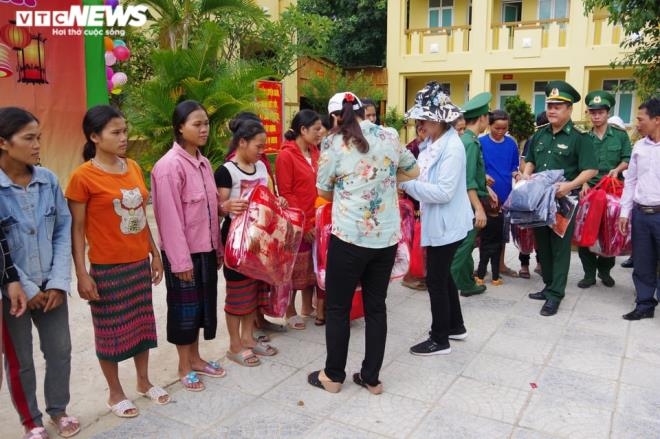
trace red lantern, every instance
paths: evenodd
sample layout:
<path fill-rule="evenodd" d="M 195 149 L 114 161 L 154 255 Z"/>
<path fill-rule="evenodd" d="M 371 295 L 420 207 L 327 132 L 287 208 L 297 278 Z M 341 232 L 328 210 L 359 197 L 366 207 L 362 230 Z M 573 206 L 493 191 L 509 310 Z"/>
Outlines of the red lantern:
<path fill-rule="evenodd" d="M 0 43 L 0 79 L 8 77 L 12 75 L 13 71 L 10 65 L 10 59 L 11 49 L 7 46 Z"/>
<path fill-rule="evenodd" d="M 14 50 L 20 50 L 28 46 L 31 42 L 31 36 L 29 32 L 26 28 L 16 26 L 16 21 L 9 21 L 9 23 L 0 28 L 0 38 L 10 47 Z"/>
<path fill-rule="evenodd" d="M 33 36 L 29 45 L 18 52 L 18 64 L 19 82 L 35 84 L 43 84 L 47 83 L 45 65 L 45 39 L 40 35 Z"/>

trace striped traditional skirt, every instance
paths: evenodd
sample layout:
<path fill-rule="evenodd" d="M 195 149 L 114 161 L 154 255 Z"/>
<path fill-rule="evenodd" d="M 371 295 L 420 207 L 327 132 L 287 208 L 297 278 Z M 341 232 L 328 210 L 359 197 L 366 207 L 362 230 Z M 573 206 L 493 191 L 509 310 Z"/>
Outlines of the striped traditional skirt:
<path fill-rule="evenodd" d="M 100 300 L 90 302 L 94 331 L 97 357 L 102 360 L 117 362 L 130 358 L 144 351 L 157 346 L 157 334 L 152 302 L 151 273 L 149 258 L 137 262 L 120 264 L 91 264 L 90 274 L 96 283 Z"/>
<path fill-rule="evenodd" d="M 311 244 L 306 242 L 303 240 L 300 245 L 299 250 L 294 265 L 291 280 L 293 290 L 301 290 L 306 288 L 316 286 L 316 276 L 314 272 L 314 267 L 312 253 L 312 248 Z"/>
<path fill-rule="evenodd" d="M 203 329 L 204 339 L 209 340 L 215 338 L 217 327 L 217 256 L 215 250 L 204 253 L 195 253 L 191 255 L 193 267 L 193 277 L 192 282 L 182 281 L 172 273 L 170 264 L 165 252 L 162 250 L 162 255 L 167 292 L 168 315 L 167 320 L 167 341 L 177 345 L 189 345 L 198 340 L 199 328 Z"/>
<path fill-rule="evenodd" d="M 226 280 L 226 291 L 224 311 L 229 314 L 239 316 L 247 315 L 255 311 L 260 304 L 266 304 L 268 299 L 268 289 L 264 282 L 255 279 L 247 278 L 243 280 Z M 265 301 L 264 303 L 260 303 L 260 301 Z"/>

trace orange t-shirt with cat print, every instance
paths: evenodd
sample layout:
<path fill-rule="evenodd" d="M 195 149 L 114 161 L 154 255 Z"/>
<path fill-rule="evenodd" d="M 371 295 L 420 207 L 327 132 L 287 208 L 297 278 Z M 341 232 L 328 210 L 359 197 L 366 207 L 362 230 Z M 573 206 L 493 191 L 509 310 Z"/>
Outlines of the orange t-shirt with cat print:
<path fill-rule="evenodd" d="M 65 193 L 67 200 L 86 204 L 85 233 L 89 249 L 88 256 L 91 263 L 98 264 L 114 264 L 135 262 L 147 258 L 150 248 L 145 207 L 147 203 L 148 194 L 140 166 L 134 161 L 126 158 L 127 168 L 123 174 L 108 173 L 90 161 L 83 163 L 73 173 Z"/>

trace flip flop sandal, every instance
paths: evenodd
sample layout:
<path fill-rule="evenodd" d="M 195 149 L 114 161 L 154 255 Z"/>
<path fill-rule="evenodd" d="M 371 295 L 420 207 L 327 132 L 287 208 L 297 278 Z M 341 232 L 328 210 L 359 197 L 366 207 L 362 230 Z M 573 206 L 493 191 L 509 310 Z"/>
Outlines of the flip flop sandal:
<path fill-rule="evenodd" d="M 55 426 L 57 430 L 58 435 L 64 438 L 68 438 L 73 436 L 79 433 L 81 429 L 79 420 L 73 416 L 63 416 L 55 421 L 52 417 L 50 423 Z"/>
<path fill-rule="evenodd" d="M 383 393 L 383 386 L 381 382 L 379 382 L 376 386 L 372 386 L 363 381 L 360 373 L 354 373 L 353 376 L 353 380 L 356 384 L 365 388 L 371 393 L 375 395 L 379 395 L 379 394 Z"/>
<path fill-rule="evenodd" d="M 253 339 L 258 342 L 262 342 L 266 343 L 271 341 L 269 336 L 262 330 L 258 329 L 253 331 Z"/>
<path fill-rule="evenodd" d="M 306 325 L 303 318 L 298 315 L 296 315 L 287 319 L 287 325 L 291 328 L 297 330 L 302 330 L 306 329 Z"/>
<path fill-rule="evenodd" d="M 225 377 L 226 372 L 217 361 L 207 361 L 205 367 L 201 370 L 193 369 L 194 372 L 199 375 L 217 378 Z"/>
<path fill-rule="evenodd" d="M 530 273 L 528 269 L 525 270 L 521 269 L 518 273 L 519 277 L 523 279 L 530 279 L 531 277 Z"/>
<path fill-rule="evenodd" d="M 106 405 L 111 411 L 115 416 L 122 418 L 133 418 L 139 415 L 139 412 L 136 406 L 128 399 L 125 399 L 111 406 L 108 402 Z M 132 413 L 126 413 L 130 410 L 136 410 Z"/>
<path fill-rule="evenodd" d="M 514 278 L 518 278 L 519 276 L 517 272 L 508 267 L 504 268 L 506 269 L 500 271 L 500 275 L 502 275 Z"/>
<path fill-rule="evenodd" d="M 266 321 L 266 322 L 262 324 L 261 330 L 271 332 L 287 332 L 287 329 L 285 325 L 281 325 L 273 323 L 267 320 Z"/>
<path fill-rule="evenodd" d="M 313 386 L 327 391 L 330 393 L 338 393 L 341 389 L 342 383 L 333 381 L 328 378 L 325 374 L 323 370 L 312 372 L 312 373 L 308 375 L 308 383 Z"/>
<path fill-rule="evenodd" d="M 227 351 L 226 355 L 229 360 L 233 361 L 242 366 L 249 367 L 255 367 L 261 365 L 261 361 L 259 359 L 251 349 L 244 349 L 238 353 L 232 353 L 231 351 Z M 257 361 L 251 360 L 256 359 Z"/>
<path fill-rule="evenodd" d="M 136 392 L 141 396 L 148 398 L 153 402 L 159 405 L 166 405 L 171 401 L 170 396 L 167 391 L 166 391 L 161 387 L 157 386 L 153 386 L 146 392 Z M 163 403 L 160 398 L 166 396 L 167 398 Z"/>
<path fill-rule="evenodd" d="M 36 427 L 30 430 L 31 431 L 26 432 L 22 439 L 49 439 L 49 436 L 47 432 L 44 427 Z"/>
<path fill-rule="evenodd" d="M 255 346 L 256 347 L 251 348 L 252 352 L 257 355 L 266 356 L 273 356 L 277 354 L 278 350 L 272 346 L 265 343 L 258 342 Z"/>
<path fill-rule="evenodd" d="M 179 378 L 185 390 L 193 392 L 200 392 L 205 390 L 205 386 L 201 382 L 198 376 L 195 371 L 188 373 L 185 377 Z M 192 386 L 197 383 L 201 383 L 203 385 L 199 387 Z"/>
<path fill-rule="evenodd" d="M 314 322 L 315 326 L 321 326 L 325 325 L 326 321 L 327 320 L 323 319 L 317 317 Z"/>

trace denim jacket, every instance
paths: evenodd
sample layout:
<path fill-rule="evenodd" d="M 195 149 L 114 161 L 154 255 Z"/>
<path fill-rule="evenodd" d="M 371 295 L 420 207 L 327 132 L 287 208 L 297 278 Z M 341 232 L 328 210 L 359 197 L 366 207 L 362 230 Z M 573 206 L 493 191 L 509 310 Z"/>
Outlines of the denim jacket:
<path fill-rule="evenodd" d="M 32 179 L 26 188 L 15 184 L 0 168 L 0 224 L 8 241 L 10 254 L 20 277 L 20 281 L 29 301 L 41 290 L 56 289 L 69 293 L 70 289 L 71 275 L 71 216 L 56 176 L 50 171 L 42 167 L 32 167 Z"/>

